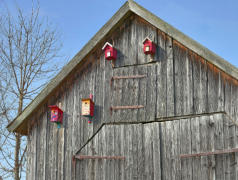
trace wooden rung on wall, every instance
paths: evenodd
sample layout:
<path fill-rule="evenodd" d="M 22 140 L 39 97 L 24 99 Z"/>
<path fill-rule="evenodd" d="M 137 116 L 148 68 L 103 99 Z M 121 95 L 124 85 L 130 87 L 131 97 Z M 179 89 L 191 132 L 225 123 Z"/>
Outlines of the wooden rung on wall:
<path fill-rule="evenodd" d="M 180 155 L 180 158 L 184 158 L 197 157 L 203 156 L 216 155 L 222 154 L 233 153 L 238 152 L 238 148 L 232 148 L 234 149 L 224 150 L 219 150 L 211 152 L 205 152 L 193 154 L 184 154 Z"/>
<path fill-rule="evenodd" d="M 123 79 L 131 79 L 144 78 L 147 76 L 145 75 L 132 75 L 130 76 L 114 76 L 113 75 L 112 80 Z"/>
<path fill-rule="evenodd" d="M 125 157 L 123 156 L 94 156 L 82 155 L 78 155 L 80 156 L 75 156 L 75 159 L 81 160 L 88 159 L 104 159 L 119 160 L 125 160 Z"/>
<path fill-rule="evenodd" d="M 111 78 L 110 85 L 112 85 L 113 80 L 126 79 L 138 79 L 147 77 L 147 75 L 133 75 L 129 76 L 114 76 Z"/>
<path fill-rule="evenodd" d="M 109 109 L 114 110 L 127 109 L 137 109 L 144 108 L 144 106 L 142 105 L 135 105 L 133 106 L 113 106 Z"/>

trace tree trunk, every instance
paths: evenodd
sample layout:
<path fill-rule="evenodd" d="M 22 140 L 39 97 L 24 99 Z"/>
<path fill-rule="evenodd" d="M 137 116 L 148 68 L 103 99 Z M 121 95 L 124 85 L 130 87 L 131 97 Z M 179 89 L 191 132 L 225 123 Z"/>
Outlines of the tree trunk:
<path fill-rule="evenodd" d="M 20 173 L 19 175 L 20 170 L 20 166 L 19 161 L 21 160 L 19 159 L 20 153 L 19 155 L 20 151 L 21 139 L 21 135 L 17 133 L 15 134 L 16 142 L 15 151 L 14 166 L 14 176 L 15 178 L 13 179 L 18 180 L 20 180 Z M 18 114 L 19 115 L 21 114 L 23 105 L 23 96 L 24 95 L 20 94 L 19 99 Z"/>

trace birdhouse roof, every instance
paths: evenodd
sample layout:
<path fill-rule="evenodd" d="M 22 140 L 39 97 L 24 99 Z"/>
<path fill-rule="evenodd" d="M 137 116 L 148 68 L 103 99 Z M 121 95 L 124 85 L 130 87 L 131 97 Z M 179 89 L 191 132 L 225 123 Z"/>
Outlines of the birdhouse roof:
<path fill-rule="evenodd" d="M 50 108 L 55 108 L 63 112 L 59 107 L 55 105 L 47 106 Z"/>
<path fill-rule="evenodd" d="M 137 15 L 155 27 L 159 29 L 170 36 L 202 57 L 212 64 L 219 68 L 226 73 L 238 80 L 238 69 L 219 56 L 212 52 L 208 49 L 184 34 L 172 26 L 162 20 L 133 1 L 129 0 L 116 12 L 113 16 L 95 35 L 76 55 L 47 85 L 35 98 L 23 111 L 20 115 L 15 118 L 7 127 L 9 131 L 16 132 L 27 135 L 27 123 L 33 113 L 37 111 L 37 110 L 56 88 L 60 85 L 62 81 L 66 79 L 75 68 L 84 61 L 86 56 L 95 48 L 95 46 L 102 42 L 109 32 L 116 29 L 119 25 L 122 20 L 128 18 L 130 14 L 135 14 Z M 108 42 L 104 45 L 110 45 Z"/>
<path fill-rule="evenodd" d="M 113 47 L 109 42 L 106 42 L 102 48 L 103 51 L 107 46 Z"/>
<path fill-rule="evenodd" d="M 148 37 L 147 37 L 143 40 L 143 44 L 146 44 L 144 43 L 148 40 L 152 42 L 154 42 Z"/>

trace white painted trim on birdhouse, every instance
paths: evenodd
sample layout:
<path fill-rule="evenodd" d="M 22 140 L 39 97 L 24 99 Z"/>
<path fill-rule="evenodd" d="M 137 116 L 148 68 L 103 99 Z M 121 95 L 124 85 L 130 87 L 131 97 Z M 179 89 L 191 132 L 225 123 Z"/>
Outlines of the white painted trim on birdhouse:
<path fill-rule="evenodd" d="M 104 46 L 102 48 L 103 51 L 106 47 L 108 45 L 112 47 L 114 47 L 108 42 L 106 42 Z"/>
<path fill-rule="evenodd" d="M 145 41 L 148 40 L 152 42 L 154 42 L 148 37 L 147 37 L 143 40 L 143 44 L 145 44 Z"/>

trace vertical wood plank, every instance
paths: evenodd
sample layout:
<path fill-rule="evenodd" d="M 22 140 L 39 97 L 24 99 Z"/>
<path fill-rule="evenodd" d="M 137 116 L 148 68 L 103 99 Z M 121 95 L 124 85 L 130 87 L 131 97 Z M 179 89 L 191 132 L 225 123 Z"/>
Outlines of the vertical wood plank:
<path fill-rule="evenodd" d="M 145 66 L 140 66 L 136 69 L 138 70 L 138 74 L 143 75 L 147 74 L 147 77 L 145 78 L 140 79 L 139 82 L 139 94 L 138 99 L 139 97 L 138 103 L 139 105 L 143 105 L 146 106 L 147 91 L 146 86 L 147 88 L 147 81 L 149 77 L 148 78 L 147 69 Z M 137 121 L 145 121 L 146 119 L 146 108 L 140 108 L 139 110 L 138 108 L 138 113 L 137 117 L 138 117 Z"/>
<path fill-rule="evenodd" d="M 59 180 L 63 180 L 64 178 L 64 128 L 60 128 L 58 134 L 58 150 L 57 148 L 58 152 L 58 170 L 57 179 Z"/>
<path fill-rule="evenodd" d="M 166 36 L 166 58 L 167 56 L 166 63 L 166 67 L 167 71 L 166 78 L 166 115 L 169 116 L 174 116 L 175 114 L 175 105 L 174 90 L 175 86 L 174 75 L 174 58 L 173 45 L 172 38 L 171 38 L 168 36 Z"/>
<path fill-rule="evenodd" d="M 170 128 L 172 138 L 171 141 L 172 141 L 170 159 L 171 157 L 171 164 L 170 164 L 172 172 L 171 170 L 172 177 L 170 178 L 175 180 L 179 179 L 180 175 L 181 165 L 179 157 L 180 153 L 180 143 L 179 139 L 180 133 L 180 122 L 178 121 L 175 121 L 171 122 L 171 130 Z"/>
<path fill-rule="evenodd" d="M 138 136 L 138 143 L 137 147 L 138 149 L 137 154 L 138 158 L 137 163 L 138 179 L 139 180 L 143 180 L 144 178 L 145 165 L 145 163 L 144 148 L 145 148 L 143 144 L 144 144 L 143 133 L 144 133 L 144 129 L 142 124 L 140 124 L 137 126 Z"/>
<path fill-rule="evenodd" d="M 199 126 L 195 127 L 198 129 L 199 142 L 200 146 L 199 149 L 198 153 L 201 152 L 208 152 L 212 150 L 208 148 L 210 142 L 208 141 L 209 137 L 209 129 L 210 131 L 209 124 L 209 117 L 202 117 L 196 120 L 199 122 Z M 209 170 L 211 167 L 211 166 L 208 162 L 208 156 L 203 156 L 199 159 L 201 160 L 200 165 L 201 169 L 201 173 L 200 178 L 198 175 L 198 178 L 205 179 L 209 179 Z M 196 142 L 194 143 L 198 143 L 198 142 Z"/>
<path fill-rule="evenodd" d="M 207 151 L 211 151 L 214 152 L 215 150 L 215 123 L 217 123 L 217 119 L 214 119 L 214 116 L 209 116 L 207 117 L 202 117 L 202 120 L 206 121 L 208 125 L 206 126 L 208 127 L 207 130 L 208 135 L 207 136 Z M 215 174 L 216 162 L 215 155 L 214 155 L 207 157 L 208 161 L 208 178 L 210 179 L 214 179 L 216 178 Z"/>
<path fill-rule="evenodd" d="M 147 80 L 146 91 L 146 101 L 141 105 L 146 105 L 145 109 L 146 111 L 146 117 L 145 121 L 154 121 L 154 120 L 156 116 L 156 76 L 157 70 L 155 66 L 153 65 L 148 65 L 147 68 L 147 75 L 146 82 Z"/>
<path fill-rule="evenodd" d="M 226 120 L 225 116 L 224 115 L 223 122 L 223 133 L 224 137 L 223 135 L 224 141 L 223 139 L 224 145 L 224 149 L 229 149 L 229 126 L 230 122 Z M 230 154 L 224 154 L 223 164 L 225 175 L 225 179 L 230 180 L 231 178 L 230 174 L 231 176 L 230 160 Z"/>
<path fill-rule="evenodd" d="M 180 153 L 183 154 L 190 154 L 192 153 L 192 149 L 191 144 L 192 144 L 191 131 L 191 127 L 190 123 L 191 123 L 190 119 L 185 119 L 180 121 L 180 134 L 181 132 L 180 139 Z M 181 159 L 181 179 L 184 180 L 191 180 L 192 178 L 192 163 L 193 159 L 191 158 L 183 158 L 185 159 Z"/>
<path fill-rule="evenodd" d="M 209 112 L 213 112 L 217 111 L 218 107 L 218 103 L 219 87 L 219 74 L 216 70 L 213 64 L 207 63 L 208 69 L 207 73 L 208 83 L 208 110 Z"/>
<path fill-rule="evenodd" d="M 199 119 L 198 117 L 196 118 L 191 118 L 191 129 L 192 145 L 192 153 L 199 153 L 200 151 L 200 141 L 199 124 Z M 201 157 L 197 157 L 193 158 L 192 168 L 193 174 L 193 180 L 200 180 L 200 176 L 202 172 L 201 171 Z"/>
<path fill-rule="evenodd" d="M 224 148 L 224 139 L 223 120 L 223 116 L 218 114 L 213 116 L 216 122 L 214 124 L 214 148 L 217 150 L 223 150 Z M 225 178 L 225 171 L 223 163 L 224 157 L 224 155 L 222 154 L 220 155 L 216 155 L 215 158 L 216 165 L 215 168 L 215 176 L 217 180 L 224 180 Z"/>
<path fill-rule="evenodd" d="M 207 97 L 207 66 L 205 60 L 201 58 L 196 55 L 192 55 L 194 56 L 193 67 L 193 76 L 194 98 L 193 96 L 194 102 L 194 113 L 198 114 L 207 112 Z"/>
<path fill-rule="evenodd" d="M 111 112 L 110 110 L 112 94 L 111 96 L 110 84 L 112 75 L 112 66 L 110 62 L 104 60 L 105 65 L 103 66 L 105 67 L 104 72 L 103 85 L 104 83 L 103 90 L 104 88 L 103 97 L 103 118 L 104 122 L 110 122 L 111 120 Z"/>
<path fill-rule="evenodd" d="M 115 125 L 113 126 L 114 130 L 114 141 L 113 143 L 115 156 L 122 156 L 121 153 L 121 142 L 120 138 L 121 126 L 119 125 L 115 126 Z M 115 161 L 114 163 L 114 167 L 113 171 L 114 175 L 114 180 L 120 180 L 121 178 L 121 169 L 120 164 L 123 162 L 119 161 Z"/>
<path fill-rule="evenodd" d="M 156 180 L 160 180 L 161 178 L 161 163 L 160 163 L 161 161 L 160 156 L 161 158 L 160 149 L 160 132 L 159 123 L 154 123 L 150 125 L 153 130 L 153 135 L 152 139 L 153 143 L 152 155 L 153 159 L 153 175 L 154 173 L 153 179 Z"/>
<path fill-rule="evenodd" d="M 153 146 L 152 142 L 153 134 L 153 129 L 152 129 L 150 124 L 145 124 L 144 127 L 144 135 L 143 133 L 144 139 L 144 144 L 145 150 L 144 148 L 145 154 L 144 152 L 145 158 L 145 174 L 144 179 L 150 180 L 154 179 L 154 176 L 153 171 L 154 173 L 153 164 Z"/>
<path fill-rule="evenodd" d="M 160 58 L 159 64 L 157 66 L 157 109 L 157 117 L 174 116 L 174 72 L 173 45 L 172 40 L 170 37 L 159 31 L 158 32 L 158 40 L 160 48 L 159 50 L 160 50 L 159 54 Z"/>

